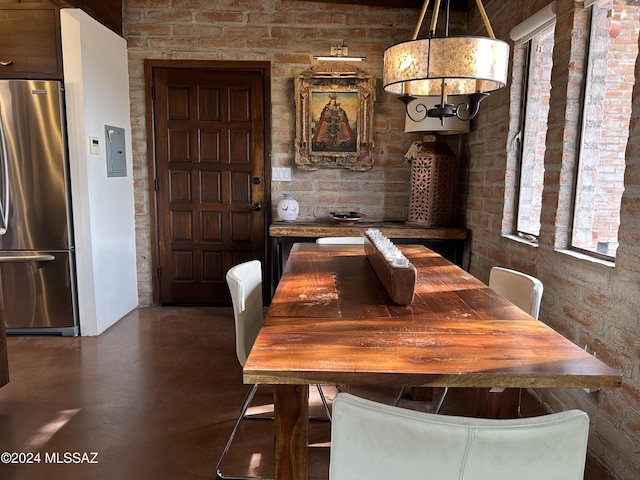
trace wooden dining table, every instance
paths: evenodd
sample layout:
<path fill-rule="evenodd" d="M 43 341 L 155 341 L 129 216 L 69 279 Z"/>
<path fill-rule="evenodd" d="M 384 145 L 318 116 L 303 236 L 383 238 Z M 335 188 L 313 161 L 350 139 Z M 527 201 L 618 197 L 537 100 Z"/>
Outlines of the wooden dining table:
<path fill-rule="evenodd" d="M 308 384 L 437 387 L 472 387 L 487 390 L 492 387 L 505 387 L 504 401 L 508 403 L 509 392 L 522 388 L 613 388 L 621 385 L 621 375 L 543 323 L 524 312 L 467 272 L 422 245 L 401 245 L 400 249 L 417 270 L 414 300 L 408 305 L 394 304 L 360 245 L 321 245 L 301 243 L 294 245 L 260 331 L 243 369 L 244 383 L 274 385 L 275 480 L 301 480 L 307 478 Z"/>

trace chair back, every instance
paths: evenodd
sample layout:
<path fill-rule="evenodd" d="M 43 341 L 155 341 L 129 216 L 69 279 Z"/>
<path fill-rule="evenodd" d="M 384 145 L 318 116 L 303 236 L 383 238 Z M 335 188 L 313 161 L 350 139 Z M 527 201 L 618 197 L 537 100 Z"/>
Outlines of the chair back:
<path fill-rule="evenodd" d="M 517 271 L 501 267 L 493 267 L 490 272 L 489 287 L 509 300 L 517 306 L 538 320 L 541 301 L 543 293 L 543 285 L 541 281 L 534 277 Z"/>
<path fill-rule="evenodd" d="M 589 419 L 585 411 L 573 410 L 538 417 L 503 420 L 447 416 L 409 410 L 364 399 L 345 393 L 340 393 L 334 398 L 329 480 L 346 480 L 361 479 L 374 480 L 431 478 L 441 480 L 583 480 L 589 425 Z"/>
<path fill-rule="evenodd" d="M 359 237 L 325 237 L 317 238 L 316 243 L 319 244 L 364 244 L 364 235 Z"/>
<path fill-rule="evenodd" d="M 233 267 L 227 271 L 226 280 L 231 294 L 235 323 L 236 345 L 236 354 L 241 366 L 243 367 L 263 323 L 263 307 L 261 262 L 257 260 L 252 260 Z"/>

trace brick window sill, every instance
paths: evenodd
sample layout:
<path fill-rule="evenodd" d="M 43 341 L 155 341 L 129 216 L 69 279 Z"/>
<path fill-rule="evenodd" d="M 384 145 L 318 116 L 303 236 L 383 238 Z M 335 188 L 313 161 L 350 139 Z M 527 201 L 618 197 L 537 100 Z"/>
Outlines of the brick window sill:
<path fill-rule="evenodd" d="M 562 254 L 570 256 L 577 259 L 587 261 L 607 267 L 611 268 L 615 268 L 615 263 L 616 262 L 599 258 L 580 252 L 574 250 L 566 249 L 556 249 L 555 251 Z"/>
<path fill-rule="evenodd" d="M 517 235 L 511 234 L 503 234 L 502 237 L 509 240 L 536 248 L 538 247 L 538 243 L 527 239 Z"/>

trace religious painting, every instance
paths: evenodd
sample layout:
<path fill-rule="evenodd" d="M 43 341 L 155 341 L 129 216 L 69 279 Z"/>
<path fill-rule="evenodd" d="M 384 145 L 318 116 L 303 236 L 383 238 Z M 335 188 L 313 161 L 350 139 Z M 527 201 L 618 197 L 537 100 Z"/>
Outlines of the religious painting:
<path fill-rule="evenodd" d="M 373 165 L 373 146 L 372 142 L 373 108 L 375 97 L 375 78 L 350 65 L 326 62 L 304 72 L 295 79 L 296 111 L 296 120 L 295 161 L 298 168 L 309 170 L 314 170 L 322 168 L 344 168 L 359 171 L 370 170 Z"/>
<path fill-rule="evenodd" d="M 311 123 L 312 135 L 311 148 L 312 152 L 356 152 L 356 142 L 359 99 L 357 92 L 315 92 L 311 93 Z"/>

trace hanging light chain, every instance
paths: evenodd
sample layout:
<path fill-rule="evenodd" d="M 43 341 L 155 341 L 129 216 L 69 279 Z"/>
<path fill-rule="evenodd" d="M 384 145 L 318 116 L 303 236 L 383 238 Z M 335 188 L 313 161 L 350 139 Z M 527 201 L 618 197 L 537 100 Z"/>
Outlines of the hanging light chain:
<path fill-rule="evenodd" d="M 419 19 L 415 28 L 412 40 L 416 40 L 417 38 L 426 14 L 430 1 L 431 0 L 425 0 L 421 11 Z"/>
<path fill-rule="evenodd" d="M 436 2 L 434 6 L 434 11 L 433 13 L 431 25 L 429 33 L 429 37 L 431 37 L 435 36 L 437 28 L 437 20 L 439 15 L 441 0 L 436 0 Z M 449 8 L 447 5 L 447 9 Z"/>
<path fill-rule="evenodd" d="M 488 34 L 491 39 L 495 39 L 496 38 L 493 30 L 490 24 L 488 17 L 481 0 L 476 0 L 476 4 L 485 25 Z"/>

